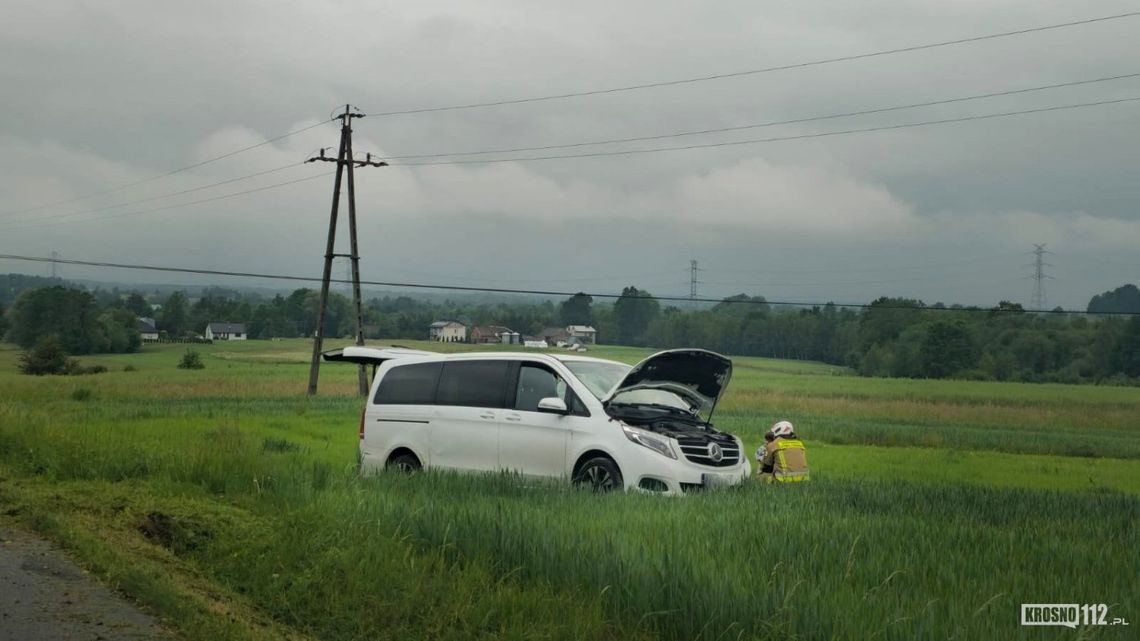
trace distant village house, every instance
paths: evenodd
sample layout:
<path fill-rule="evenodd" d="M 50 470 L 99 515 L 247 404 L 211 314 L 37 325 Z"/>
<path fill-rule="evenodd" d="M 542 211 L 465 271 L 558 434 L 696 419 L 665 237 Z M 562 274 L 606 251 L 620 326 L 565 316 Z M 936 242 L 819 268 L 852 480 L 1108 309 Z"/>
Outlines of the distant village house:
<path fill-rule="evenodd" d="M 565 345 L 570 336 L 569 332 L 565 328 L 557 327 L 549 327 L 542 330 L 541 337 L 550 347 Z"/>
<path fill-rule="evenodd" d="M 137 317 L 136 327 L 142 340 L 147 341 L 157 341 L 159 337 L 155 319 L 146 317 Z"/>
<path fill-rule="evenodd" d="M 494 343 L 503 344 L 521 344 L 521 334 L 503 326 L 477 326 L 471 329 L 470 337 L 471 343 L 484 344 L 490 344 Z"/>
<path fill-rule="evenodd" d="M 593 326 L 572 325 L 564 328 L 556 327 L 549 327 L 543 330 L 541 337 L 550 347 L 561 347 L 573 345 L 596 344 L 597 330 Z"/>
<path fill-rule="evenodd" d="M 429 326 L 429 340 L 440 342 L 466 342 L 467 338 L 467 329 L 465 325 L 457 321 L 436 321 Z"/>
<path fill-rule="evenodd" d="M 597 332 L 595 328 L 591 326 L 576 325 L 572 325 L 565 328 L 570 337 L 579 339 L 579 343 L 591 344 L 595 344 Z"/>
<path fill-rule="evenodd" d="M 247 340 L 247 333 L 244 323 L 216 322 L 212 322 L 207 325 L 204 337 L 208 340 Z"/>

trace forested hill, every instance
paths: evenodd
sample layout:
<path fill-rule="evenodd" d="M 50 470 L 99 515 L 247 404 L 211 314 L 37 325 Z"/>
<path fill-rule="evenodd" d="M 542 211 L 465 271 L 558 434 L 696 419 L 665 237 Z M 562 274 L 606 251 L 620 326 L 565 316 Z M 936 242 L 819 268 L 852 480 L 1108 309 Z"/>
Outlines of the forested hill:
<path fill-rule="evenodd" d="M 1087 312 L 1100 314 L 1113 313 L 1140 314 L 1140 288 L 1132 284 L 1128 284 L 1115 289 L 1093 297 L 1090 301 L 1087 308 Z"/>
<path fill-rule="evenodd" d="M 8 273 L 10 274 L 0 274 L 0 307 L 8 307 L 23 290 L 47 287 L 55 285 L 67 285 L 61 278 L 55 278 Z"/>

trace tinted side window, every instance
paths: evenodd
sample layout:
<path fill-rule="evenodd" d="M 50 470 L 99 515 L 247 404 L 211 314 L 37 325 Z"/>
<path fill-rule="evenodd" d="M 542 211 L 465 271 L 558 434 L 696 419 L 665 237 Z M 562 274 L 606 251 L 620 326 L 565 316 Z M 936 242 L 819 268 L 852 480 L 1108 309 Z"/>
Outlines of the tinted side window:
<path fill-rule="evenodd" d="M 474 407 L 503 408 L 504 387 L 509 368 L 509 361 L 455 361 L 444 364 L 435 402 L 440 405 L 454 405 Z"/>
<path fill-rule="evenodd" d="M 387 372 L 381 380 L 374 400 L 374 404 L 433 404 L 441 368 L 441 362 L 405 365 L 394 367 Z"/>
<path fill-rule="evenodd" d="M 567 386 L 554 373 L 542 367 L 528 364 L 522 364 L 519 371 L 518 384 L 515 393 L 514 409 L 522 411 L 537 411 L 538 402 L 545 398 L 552 397 L 562 398 Z"/>
<path fill-rule="evenodd" d="M 563 399 L 566 403 L 570 413 L 576 416 L 590 416 L 586 407 L 564 380 L 544 366 L 524 363 L 520 366 L 517 386 L 515 392 L 514 409 L 522 411 L 537 411 L 538 404 L 543 398 L 554 397 Z"/>

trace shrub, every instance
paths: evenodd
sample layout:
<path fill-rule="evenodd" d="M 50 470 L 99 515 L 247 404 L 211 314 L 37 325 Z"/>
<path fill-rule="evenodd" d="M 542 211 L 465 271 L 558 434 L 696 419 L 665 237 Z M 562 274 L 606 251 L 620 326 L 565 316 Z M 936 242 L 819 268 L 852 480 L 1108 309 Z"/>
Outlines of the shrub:
<path fill-rule="evenodd" d="M 83 375 L 104 373 L 108 371 L 108 368 L 104 365 L 79 366 L 77 362 L 75 366 L 68 373 L 75 375 Z"/>
<path fill-rule="evenodd" d="M 137 371 L 137 369 L 134 365 L 130 364 L 128 364 L 123 368 L 123 372 L 132 372 Z"/>
<path fill-rule="evenodd" d="M 78 388 L 72 392 L 71 396 L 73 400 L 82 402 L 91 399 L 93 395 L 93 391 L 88 388 Z"/>
<path fill-rule="evenodd" d="M 74 359 L 69 358 L 57 336 L 49 335 L 41 338 L 36 342 L 34 347 L 20 356 L 19 370 L 24 374 L 40 376 L 41 375 L 59 375 L 71 373 L 77 369 L 79 363 Z"/>
<path fill-rule="evenodd" d="M 183 356 L 177 367 L 181 369 L 203 369 L 205 366 L 201 359 L 200 354 L 196 351 L 188 349 Z"/>

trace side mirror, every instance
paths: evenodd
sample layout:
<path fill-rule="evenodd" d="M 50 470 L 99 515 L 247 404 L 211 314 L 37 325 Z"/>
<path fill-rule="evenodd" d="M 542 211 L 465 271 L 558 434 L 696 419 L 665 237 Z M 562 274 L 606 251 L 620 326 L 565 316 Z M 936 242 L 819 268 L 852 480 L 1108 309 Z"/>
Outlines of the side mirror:
<path fill-rule="evenodd" d="M 569 410 L 563 399 L 556 397 L 548 397 L 540 400 L 537 406 L 537 412 L 565 415 L 569 414 Z"/>

